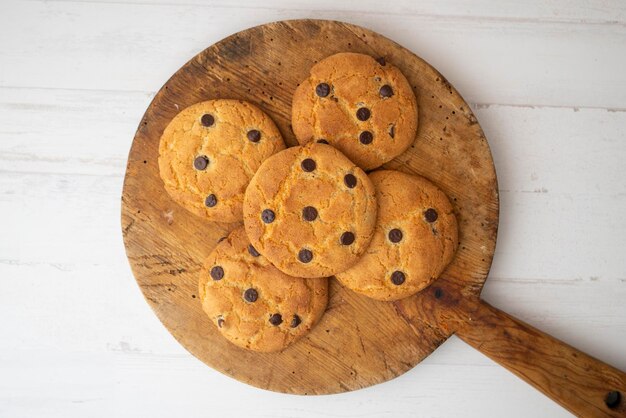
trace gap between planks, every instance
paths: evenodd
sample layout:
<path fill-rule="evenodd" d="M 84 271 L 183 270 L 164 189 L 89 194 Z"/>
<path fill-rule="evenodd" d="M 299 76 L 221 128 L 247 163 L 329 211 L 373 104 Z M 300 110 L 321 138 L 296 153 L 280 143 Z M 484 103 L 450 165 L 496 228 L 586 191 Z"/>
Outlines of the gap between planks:
<path fill-rule="evenodd" d="M 395 12 L 376 10 L 357 10 L 358 14 L 367 15 L 390 16 L 407 16 L 435 20 L 442 20 L 484 22 L 497 22 L 530 24 L 579 25 L 606 26 L 615 26 L 626 27 L 626 21 L 618 19 L 561 18 L 551 17 L 520 17 L 489 15 L 471 15 L 436 13 L 421 13 L 416 11 L 404 10 Z M 243 4 L 234 5 L 194 2 L 178 2 L 157 1 L 143 2 L 133 1 L 129 2 L 104 0 L 25 0 L 23 2 L 93 4 L 105 4 L 150 7 L 193 7 L 232 10 L 247 10 L 251 11 L 262 10 L 288 12 L 309 12 L 313 14 L 338 14 L 352 11 L 343 9 L 293 7 L 292 5 L 280 6 L 262 6 Z"/>
<path fill-rule="evenodd" d="M 604 110 L 608 112 L 626 112 L 626 107 L 622 108 L 601 106 L 573 105 L 558 105 L 515 103 L 491 102 L 488 103 L 468 101 L 467 102 L 473 110 L 489 109 L 491 107 L 505 107 L 535 109 L 571 109 L 576 112 L 580 110 Z M 148 98 L 153 98 L 158 91 L 114 89 L 97 89 L 41 86 L 21 85 L 0 85 L 0 90 L 39 90 L 65 92 L 89 92 L 109 94 L 135 94 L 142 95 Z M 0 103 L 0 107 L 11 107 L 15 103 Z M 139 126 L 140 117 L 136 122 Z M 53 0 L 56 1 L 66 1 L 64 0 Z"/>

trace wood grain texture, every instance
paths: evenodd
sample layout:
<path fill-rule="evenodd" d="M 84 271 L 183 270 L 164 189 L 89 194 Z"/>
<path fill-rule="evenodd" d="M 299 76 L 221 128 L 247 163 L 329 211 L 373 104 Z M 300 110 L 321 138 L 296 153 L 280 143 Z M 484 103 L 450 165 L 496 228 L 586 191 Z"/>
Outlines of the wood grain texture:
<path fill-rule="evenodd" d="M 0 416 L 15 418 L 178 416 L 205 418 L 210 404 L 210 414 L 221 417 L 313 418 L 490 417 L 571 417 L 569 412 L 454 335 L 411 371 L 391 381 L 362 390 L 321 397 L 292 396 L 256 389 L 214 371 L 193 357 L 166 331 L 144 300 L 127 264 L 119 226 L 119 201 L 130 143 L 139 121 L 158 88 L 187 59 L 230 33 L 271 20 L 312 17 L 344 20 L 373 29 L 419 54 L 444 74 L 470 104 L 488 140 L 496 164 L 501 206 L 496 255 L 481 297 L 538 328 L 625 371 L 624 343 L 626 336 L 626 217 L 607 215 L 626 213 L 626 112 L 614 109 L 624 107 L 624 1 L 587 0 L 527 1 L 499 0 L 410 2 L 270 0 L 262 4 L 249 0 L 235 3 L 217 0 L 141 0 L 104 4 L 96 2 L 3 0 L 0 7 L 0 286 Z"/>
<path fill-rule="evenodd" d="M 626 54 L 621 53 L 626 42 L 623 1 L 561 0 L 547 4 L 538 0 L 524 3 L 481 0 L 479 5 L 461 0 L 417 2 L 399 1 L 383 3 L 355 1 L 309 3 L 275 0 L 247 9 L 252 0 L 241 5 L 215 0 L 212 5 L 199 0 L 178 2 L 163 0 L 161 5 L 114 1 L 110 3 L 36 0 L 32 1 L 2 0 L 0 18 L 0 59 L 11 64 L 3 66 L 0 76 L 0 86 L 116 90 L 152 92 L 184 62 L 207 46 L 231 33 L 266 22 L 307 17 L 342 20 L 370 28 L 413 51 L 443 73 L 468 102 L 490 104 L 540 105 L 623 109 L 626 100 Z M 46 62 L 46 71 L 41 71 L 41 62 Z M 167 31 L 162 25 L 167 20 Z"/>
<path fill-rule="evenodd" d="M 463 320 L 455 333 L 460 338 L 538 389 L 577 416 L 584 417 L 626 417 L 626 401 L 622 400 L 619 404 L 609 407 L 605 401 L 609 392 L 618 391 L 623 398 L 626 393 L 626 374 L 538 330 L 484 302 L 473 306 L 467 305 L 462 308 L 467 314 L 467 320 Z"/>
<path fill-rule="evenodd" d="M 211 224 L 186 213 L 167 197 L 158 174 L 157 155 L 159 138 L 166 125 L 179 110 L 196 102 L 218 97 L 250 100 L 272 116 L 289 144 L 296 144 L 289 125 L 291 96 L 297 84 L 307 76 L 309 68 L 317 61 L 336 52 L 351 51 L 384 57 L 402 70 L 415 90 L 421 111 L 417 139 L 408 151 L 385 166 L 426 176 L 442 188 L 452 200 L 460 226 L 460 244 L 456 258 L 433 288 L 477 300 L 494 254 L 498 215 L 498 194 L 494 167 L 486 140 L 470 108 L 443 76 L 411 52 L 375 33 L 352 25 L 329 21 L 300 20 L 267 24 L 238 33 L 206 49 L 177 72 L 156 95 L 137 131 L 129 157 L 122 201 L 122 219 L 124 238 L 131 266 L 144 295 L 163 323 L 182 345 L 207 364 L 244 382 L 270 390 L 304 394 L 334 393 L 358 389 L 396 377 L 414 366 L 450 336 L 452 328 L 430 326 L 437 318 L 421 321 L 418 316 L 430 316 L 435 292 L 427 291 L 411 299 L 411 307 L 373 301 L 343 289 L 333 279 L 328 312 L 309 336 L 280 353 L 260 354 L 238 349 L 221 337 L 201 310 L 195 291 L 200 263 L 220 238 L 237 225 Z"/>
<path fill-rule="evenodd" d="M 402 15 L 445 17 L 450 16 L 459 19 L 506 19 L 512 21 L 529 21 L 569 23 L 585 23 L 615 25 L 626 23 L 626 5 L 619 0 L 603 0 L 601 7 L 592 0 L 555 0 L 548 3 L 541 0 L 530 0 L 520 3 L 513 0 L 499 1 L 496 8 L 491 0 L 475 0 L 470 3 L 464 0 L 451 0 L 444 2 L 433 0 L 425 0 L 418 2 L 389 2 L 382 5 L 378 0 L 366 0 L 337 2 L 333 0 L 318 0 L 313 3 L 307 0 L 276 0 L 262 5 L 256 0 L 241 0 L 237 2 L 237 10 L 251 9 L 257 11 L 270 10 L 275 12 L 287 9 L 315 12 L 336 11 L 374 13 L 379 16 Z M 134 0 L 132 4 L 155 5 L 173 5 L 201 7 L 221 10 L 234 8 L 221 0 Z M 73 2 L 96 3 L 115 3 L 117 0 L 72 0 Z M 67 0 L 44 0 L 48 2 L 67 2 Z"/>

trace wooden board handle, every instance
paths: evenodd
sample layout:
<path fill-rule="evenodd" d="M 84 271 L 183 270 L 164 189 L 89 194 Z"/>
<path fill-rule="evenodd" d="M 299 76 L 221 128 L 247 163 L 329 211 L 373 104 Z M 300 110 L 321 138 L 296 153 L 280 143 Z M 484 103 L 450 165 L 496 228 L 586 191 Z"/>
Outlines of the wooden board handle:
<path fill-rule="evenodd" d="M 626 374 L 578 350 L 481 301 L 476 308 L 471 310 L 467 321 L 460 325 L 457 334 L 464 341 L 508 369 L 574 414 L 583 417 L 626 417 Z"/>

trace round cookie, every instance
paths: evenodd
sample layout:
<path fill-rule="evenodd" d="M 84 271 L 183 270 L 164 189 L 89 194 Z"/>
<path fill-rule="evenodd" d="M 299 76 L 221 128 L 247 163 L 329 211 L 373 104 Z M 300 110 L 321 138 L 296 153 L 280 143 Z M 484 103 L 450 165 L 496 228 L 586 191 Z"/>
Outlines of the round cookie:
<path fill-rule="evenodd" d="M 400 70 L 381 58 L 377 60 L 367 55 L 354 53 L 338 53 L 322 60 L 311 68 L 309 77 L 299 85 L 294 94 L 292 105 L 292 122 L 293 130 L 300 144 L 318 141 L 329 143 L 337 148 L 364 170 L 374 169 L 404 152 L 415 141 L 418 119 L 417 101 L 409 83 Z"/>
<path fill-rule="evenodd" d="M 339 151 L 328 145 L 313 143 L 304 146 L 292 147 L 280 152 L 269 158 L 262 164 L 247 188 L 244 200 L 244 221 L 247 234 L 252 244 L 278 268 L 289 275 L 309 278 L 330 276 L 349 268 L 367 248 L 374 231 L 377 208 L 374 187 L 366 174 Z"/>
<path fill-rule="evenodd" d="M 252 104 L 237 100 L 212 100 L 195 104 L 181 111 L 168 125 L 162 134 L 159 146 L 159 170 L 166 190 L 173 200 L 191 212 L 213 221 L 226 222 L 240 221 L 242 217 L 242 205 L 245 188 L 260 165 L 266 158 L 285 147 L 281 134 L 269 116 Z"/>
<path fill-rule="evenodd" d="M 426 287 L 439 276 L 451 261 L 456 250 L 458 237 L 457 223 L 452 206 L 444 193 L 429 181 L 424 178 L 390 170 L 382 170 L 370 173 L 370 178 L 375 187 L 378 204 L 378 219 L 375 233 L 365 255 L 353 267 L 335 276 L 343 285 L 357 292 L 375 299 L 389 301 L 407 297 Z"/>
<path fill-rule="evenodd" d="M 203 309 L 216 325 L 223 336 L 236 345 L 255 351 L 268 352 L 281 350 L 308 332 L 318 321 L 324 313 L 328 299 L 328 278 L 306 279 L 287 276 L 273 266 L 251 246 L 242 227 L 230 234 L 225 240 L 221 241 L 204 262 L 199 283 L 199 294 Z"/>

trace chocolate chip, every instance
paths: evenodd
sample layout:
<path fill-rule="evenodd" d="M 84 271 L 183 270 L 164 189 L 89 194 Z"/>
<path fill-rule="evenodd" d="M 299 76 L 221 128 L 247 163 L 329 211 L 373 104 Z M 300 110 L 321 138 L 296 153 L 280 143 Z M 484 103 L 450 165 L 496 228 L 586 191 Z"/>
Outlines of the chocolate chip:
<path fill-rule="evenodd" d="M 351 232 L 347 231 L 342 234 L 340 238 L 340 241 L 342 245 L 350 245 L 354 242 L 355 238 L 355 235 Z"/>
<path fill-rule="evenodd" d="M 431 208 L 430 208 L 425 211 L 424 216 L 426 221 L 431 223 L 435 222 L 438 218 L 438 214 L 435 209 Z"/>
<path fill-rule="evenodd" d="M 298 259 L 303 263 L 309 263 L 311 260 L 312 262 L 313 254 L 310 250 L 306 249 L 301 249 L 298 254 Z"/>
<path fill-rule="evenodd" d="M 319 139 L 315 142 L 319 143 L 324 144 L 329 144 L 329 142 L 325 139 Z"/>
<path fill-rule="evenodd" d="M 385 66 L 386 65 L 386 61 L 384 57 L 380 57 L 375 60 L 382 66 Z"/>
<path fill-rule="evenodd" d="M 224 271 L 222 267 L 220 266 L 215 266 L 211 269 L 210 274 L 214 281 L 215 280 L 221 280 L 224 276 Z"/>
<path fill-rule="evenodd" d="M 202 155 L 197 157 L 196 157 L 193 164 L 196 169 L 199 170 L 204 170 L 208 167 L 209 161 L 208 157 Z"/>
<path fill-rule="evenodd" d="M 209 127 L 213 125 L 215 121 L 213 116 L 210 114 L 204 114 L 201 118 L 201 124 L 206 127 Z"/>
<path fill-rule="evenodd" d="M 313 159 L 309 158 L 305 159 L 301 162 L 301 167 L 304 171 L 309 172 L 311 172 L 315 170 L 316 168 L 316 163 Z"/>
<path fill-rule="evenodd" d="M 436 288 L 434 294 L 434 295 L 436 299 L 440 299 L 443 295 L 443 290 L 440 288 Z"/>
<path fill-rule="evenodd" d="M 296 314 L 295 313 L 290 324 L 291 328 L 295 328 L 301 324 L 301 318 Z"/>
<path fill-rule="evenodd" d="M 254 143 L 255 143 L 259 142 L 261 138 L 261 134 L 260 131 L 256 130 L 251 130 L 247 132 L 247 136 L 248 140 Z"/>
<path fill-rule="evenodd" d="M 279 313 L 275 313 L 270 316 L 269 321 L 272 325 L 277 326 L 281 324 L 283 322 L 282 317 Z"/>
<path fill-rule="evenodd" d="M 373 140 L 373 136 L 371 132 L 367 131 L 362 131 L 359 136 L 359 140 L 361 143 L 366 145 L 371 143 Z"/>
<path fill-rule="evenodd" d="M 356 177 L 352 174 L 346 174 L 344 177 L 344 182 L 348 188 L 353 188 L 356 186 L 357 182 L 357 181 Z"/>
<path fill-rule="evenodd" d="M 395 125 L 391 125 L 389 129 L 389 136 L 392 138 L 396 137 L 395 136 Z"/>
<path fill-rule="evenodd" d="M 248 252 L 254 257 L 259 257 L 260 255 L 260 254 L 250 243 L 248 246 Z"/>
<path fill-rule="evenodd" d="M 394 95 L 392 88 L 388 85 L 384 85 L 380 88 L 379 93 L 382 98 L 388 98 Z"/>
<path fill-rule="evenodd" d="M 245 291 L 243 296 L 246 301 L 251 303 L 255 302 L 258 298 L 258 293 L 255 289 L 251 288 L 250 288 L 246 290 Z"/>
<path fill-rule="evenodd" d="M 371 114 L 370 110 L 368 108 L 362 107 L 363 108 L 359 108 L 356 113 L 357 118 L 361 121 L 365 121 L 368 120 Z"/>
<path fill-rule="evenodd" d="M 264 223 L 268 224 L 273 222 L 275 219 L 275 214 L 272 210 L 268 209 L 266 209 L 262 211 L 261 217 Z"/>
<path fill-rule="evenodd" d="M 404 283 L 405 281 L 405 275 L 403 272 L 399 271 L 394 271 L 391 276 L 391 280 L 394 285 L 400 285 Z"/>
<path fill-rule="evenodd" d="M 303 208 L 302 215 L 304 220 L 309 221 L 313 221 L 317 218 L 318 214 L 318 212 L 315 207 L 310 206 L 306 206 L 308 207 Z"/>
<path fill-rule="evenodd" d="M 222 328 L 225 321 L 222 317 L 218 318 L 217 323 L 218 327 L 221 328 Z"/>
<path fill-rule="evenodd" d="M 403 232 L 399 229 L 391 229 L 393 230 L 389 231 L 388 236 L 389 240 L 393 243 L 397 243 L 401 241 L 403 237 Z"/>
<path fill-rule="evenodd" d="M 321 83 L 316 86 L 316 87 L 315 91 L 318 97 L 325 97 L 329 95 L 330 91 L 330 86 L 326 83 Z"/>
<path fill-rule="evenodd" d="M 605 398 L 605 404 L 606 404 L 608 408 L 612 409 L 616 408 L 619 404 L 621 400 L 621 393 L 618 391 L 612 391 L 608 392 Z"/>
<path fill-rule="evenodd" d="M 207 196 L 205 200 L 205 205 L 208 207 L 214 207 L 217 203 L 217 197 L 213 194 L 211 194 Z"/>

